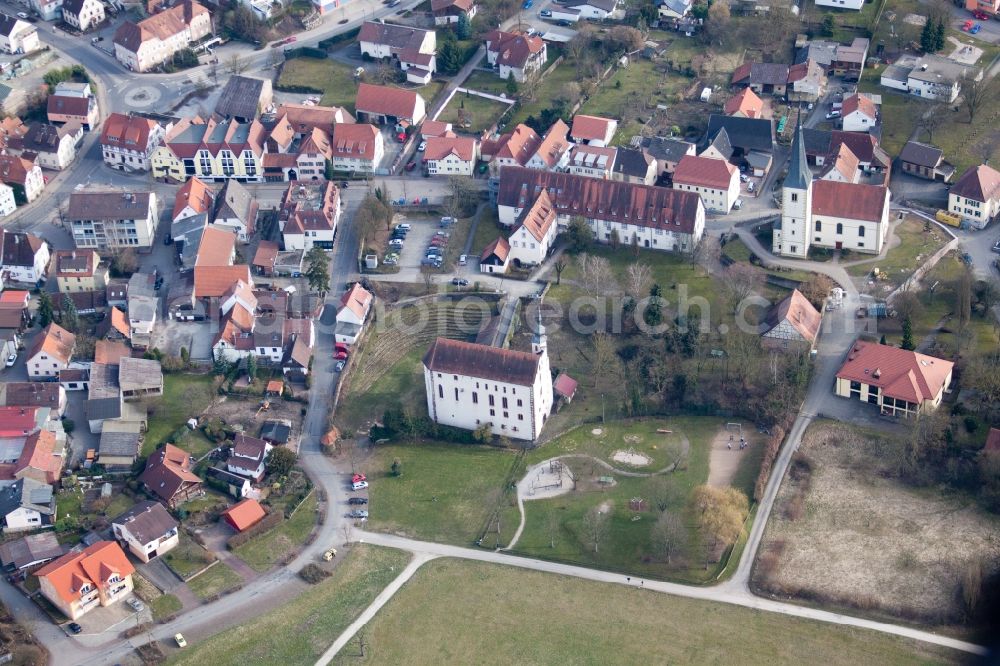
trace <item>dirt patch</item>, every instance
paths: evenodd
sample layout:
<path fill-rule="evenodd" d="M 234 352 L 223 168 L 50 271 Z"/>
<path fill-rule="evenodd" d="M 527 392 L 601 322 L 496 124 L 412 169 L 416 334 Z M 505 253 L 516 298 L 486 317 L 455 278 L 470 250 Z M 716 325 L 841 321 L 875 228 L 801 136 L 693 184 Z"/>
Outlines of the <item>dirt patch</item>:
<path fill-rule="evenodd" d="M 612 459 L 616 462 L 626 464 L 635 467 L 640 467 L 649 465 L 651 460 L 648 456 L 638 453 L 631 449 L 627 450 L 618 450 L 613 454 Z"/>
<path fill-rule="evenodd" d="M 603 429 L 599 428 L 595 428 L 591 430 L 591 433 L 596 436 L 599 436 L 603 434 Z"/>
<path fill-rule="evenodd" d="M 289 447 L 296 451 L 301 433 L 303 403 L 271 397 L 267 399 L 268 405 L 267 410 L 261 410 L 262 398 L 249 396 L 229 395 L 214 401 L 210 407 L 201 415 L 203 419 L 220 419 L 228 426 L 241 426 L 245 434 L 255 436 L 259 434 L 261 427 L 266 420 L 283 419 L 292 422 L 292 431 L 289 442 Z"/>
<path fill-rule="evenodd" d="M 574 479 L 572 471 L 564 462 L 556 459 L 551 459 L 538 464 L 528 469 L 525 475 L 518 484 L 518 494 L 522 500 L 545 499 L 558 496 L 572 491 L 575 487 Z"/>
<path fill-rule="evenodd" d="M 763 445 L 755 433 L 751 433 L 744 429 L 742 436 L 738 431 L 720 428 L 713 439 L 710 451 L 708 485 L 716 487 L 729 487 L 740 466 L 742 459 L 748 452 L 751 446 Z"/>
<path fill-rule="evenodd" d="M 935 625 L 963 622 L 965 614 L 962 599 L 962 580 L 971 567 L 982 566 L 985 579 L 1000 568 L 1000 521 L 957 496 L 943 497 L 938 490 L 916 490 L 902 485 L 887 471 L 885 461 L 898 444 L 886 437 L 864 433 L 845 425 L 822 421 L 808 429 L 789 474 L 782 485 L 762 545 L 762 552 L 754 572 L 754 586 L 768 592 L 879 613 Z"/>

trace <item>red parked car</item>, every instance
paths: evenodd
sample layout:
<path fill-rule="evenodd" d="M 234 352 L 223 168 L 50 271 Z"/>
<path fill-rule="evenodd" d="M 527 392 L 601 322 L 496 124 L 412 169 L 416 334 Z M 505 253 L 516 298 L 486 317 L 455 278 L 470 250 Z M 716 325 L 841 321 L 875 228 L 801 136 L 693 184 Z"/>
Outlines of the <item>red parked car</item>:
<path fill-rule="evenodd" d="M 343 343 L 336 343 L 335 348 L 334 360 L 346 360 L 349 355 L 349 350 L 348 346 Z"/>
<path fill-rule="evenodd" d="M 972 13 L 975 18 L 979 20 L 988 20 L 992 17 L 987 13 L 979 9 L 975 9 Z"/>
<path fill-rule="evenodd" d="M 362 481 L 366 481 L 366 476 L 362 473 L 355 473 L 352 477 L 352 483 L 356 483 Z"/>

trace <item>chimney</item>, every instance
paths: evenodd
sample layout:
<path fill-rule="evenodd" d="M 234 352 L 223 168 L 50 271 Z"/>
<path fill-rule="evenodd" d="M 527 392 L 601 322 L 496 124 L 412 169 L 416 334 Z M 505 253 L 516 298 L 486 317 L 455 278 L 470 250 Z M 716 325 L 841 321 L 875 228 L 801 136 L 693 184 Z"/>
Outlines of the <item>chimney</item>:
<path fill-rule="evenodd" d="M 881 374 L 881 370 L 877 367 L 873 372 L 872 374 L 873 378 L 877 379 L 880 378 Z"/>

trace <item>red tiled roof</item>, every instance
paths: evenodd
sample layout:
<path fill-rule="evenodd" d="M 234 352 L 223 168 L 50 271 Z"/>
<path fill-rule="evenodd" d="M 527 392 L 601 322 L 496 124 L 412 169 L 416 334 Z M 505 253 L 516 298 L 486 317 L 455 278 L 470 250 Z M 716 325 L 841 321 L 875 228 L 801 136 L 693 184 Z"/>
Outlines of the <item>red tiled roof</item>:
<path fill-rule="evenodd" d="M 37 407 L 20 406 L 10 406 L 8 407 L 0 407 L 0 437 L 14 437 L 23 436 L 35 430 L 38 426 L 36 417 L 37 411 Z"/>
<path fill-rule="evenodd" d="M 541 138 L 529 126 L 519 123 L 512 131 L 503 135 L 495 141 L 488 140 L 484 141 L 481 150 L 484 156 L 494 159 L 512 159 L 522 166 L 536 153 L 541 143 Z"/>
<path fill-rule="evenodd" d="M 155 37 L 162 41 L 166 41 L 183 32 L 190 26 L 192 17 L 208 13 L 205 7 L 192 0 L 185 0 L 179 4 L 159 12 L 137 23 L 128 21 L 118 28 L 113 39 L 113 44 L 121 46 L 131 52 L 136 52 L 140 45 L 147 40 Z"/>
<path fill-rule="evenodd" d="M 468 163 L 475 159 L 476 140 L 468 137 L 446 136 L 440 137 L 431 137 L 426 140 L 424 159 L 430 161 L 442 160 L 450 155 L 454 155 L 459 159 Z"/>
<path fill-rule="evenodd" d="M 192 177 L 177 191 L 171 219 L 176 219 L 185 207 L 189 207 L 196 213 L 209 213 L 213 208 L 215 192 L 197 177 Z"/>
<path fill-rule="evenodd" d="M 416 92 L 392 87 L 360 83 L 357 94 L 355 107 L 357 112 L 361 112 L 412 120 L 420 120 L 416 116 L 417 99 L 421 96 Z"/>
<path fill-rule="evenodd" d="M 297 104 L 290 104 L 286 103 L 277 108 L 277 117 L 285 119 L 297 133 L 303 134 L 312 128 L 319 128 L 331 133 L 337 123 L 352 123 L 354 119 L 343 107 L 310 106 Z"/>
<path fill-rule="evenodd" d="M 30 292 L 22 290 L 4 290 L 0 295 L 0 307 L 15 307 L 21 309 L 27 306 L 30 296 Z"/>
<path fill-rule="evenodd" d="M 749 62 L 746 62 L 735 69 L 731 78 L 731 84 L 736 84 L 748 80 L 750 76 L 753 65 L 753 61 Z"/>
<path fill-rule="evenodd" d="M 961 197 L 974 200 L 983 203 L 1000 197 L 1000 172 L 987 165 L 981 165 L 968 169 L 951 187 L 949 193 Z"/>
<path fill-rule="evenodd" d="M 887 187 L 873 185 L 846 183 L 823 180 L 813 182 L 812 205 L 812 214 L 875 222 L 880 222 L 889 205 Z"/>
<path fill-rule="evenodd" d="M 138 479 L 161 499 L 170 501 L 178 491 L 186 484 L 201 484 L 201 479 L 190 470 L 190 459 L 187 452 L 171 444 L 165 444 L 154 452 L 147 460 L 145 469 Z"/>
<path fill-rule="evenodd" d="M 674 184 L 687 184 L 721 190 L 727 190 L 730 186 L 733 177 L 737 172 L 736 167 L 726 161 L 698 156 L 686 155 L 678 162 L 673 175 Z"/>
<path fill-rule="evenodd" d="M 55 95 L 49 95 L 47 102 L 47 114 L 77 116 L 82 118 L 86 118 L 90 109 L 91 99 L 86 97 L 75 97 Z"/>
<path fill-rule="evenodd" d="M 75 335 L 53 322 L 48 325 L 35 339 L 26 357 L 30 359 L 43 351 L 51 357 L 63 363 L 69 363 L 75 344 Z"/>
<path fill-rule="evenodd" d="M 546 166 L 552 168 L 571 146 L 567 136 L 569 132 L 569 128 L 561 119 L 557 119 L 552 125 L 546 133 L 539 146 L 535 154 L 541 159 Z"/>
<path fill-rule="evenodd" d="M 819 331 L 822 315 L 805 297 L 799 290 L 794 289 L 791 294 L 770 309 L 764 319 L 764 324 L 769 331 L 787 320 L 791 326 L 795 328 L 802 337 L 811 343 L 815 341 Z"/>
<path fill-rule="evenodd" d="M 573 119 L 573 123 L 571 133 L 572 138 L 580 141 L 601 140 L 605 140 L 612 125 L 616 125 L 617 121 L 610 119 L 594 116 L 578 114 Z"/>
<path fill-rule="evenodd" d="M 439 372 L 443 374 L 457 374 L 524 386 L 533 386 L 538 369 L 539 357 L 533 353 L 516 351 L 438 337 L 423 358 L 423 365 L 433 372 Z"/>
<path fill-rule="evenodd" d="M 738 112 L 750 118 L 760 118 L 763 110 L 763 102 L 751 88 L 744 88 L 728 100 L 723 108 L 726 115 L 733 115 Z"/>
<path fill-rule="evenodd" d="M 129 348 L 125 343 L 120 341 L 99 340 L 95 343 L 94 362 L 98 364 L 119 365 L 122 357 L 131 357 L 131 352 Z"/>
<path fill-rule="evenodd" d="M 226 520 L 231 526 L 239 532 L 246 530 L 261 520 L 267 515 L 262 506 L 254 499 L 250 498 L 246 498 L 222 512 L 220 516 Z"/>
<path fill-rule="evenodd" d="M 124 578 L 134 573 L 135 569 L 124 552 L 118 544 L 112 541 L 100 541 L 80 551 L 68 553 L 36 571 L 35 575 L 41 578 L 46 578 L 64 602 L 71 603 L 80 599 L 80 589 L 83 584 L 89 584 L 95 587 L 103 587 L 114 573 Z"/>
<path fill-rule="evenodd" d="M 952 362 L 890 346 L 860 340 L 855 343 L 837 374 L 838 378 L 859 382 L 879 387 L 883 395 L 916 404 L 933 399 L 945 387 L 954 366 Z"/>
<path fill-rule="evenodd" d="M 362 287 L 359 283 L 355 283 L 342 297 L 340 302 L 341 308 L 348 308 L 360 319 L 364 318 L 370 305 L 372 294 Z"/>
<path fill-rule="evenodd" d="M 481 256 L 481 261 L 487 260 L 491 254 L 495 254 L 501 262 L 506 262 L 510 249 L 509 241 L 502 237 L 498 237 L 485 248 Z"/>
<path fill-rule="evenodd" d="M 331 147 L 333 156 L 338 157 L 354 159 L 374 160 L 376 153 L 376 144 L 378 139 L 379 131 L 375 126 L 368 124 L 336 124 L 333 129 L 333 135 Z"/>
<path fill-rule="evenodd" d="M 531 206 L 523 214 L 519 228 L 523 227 L 540 243 L 556 221 L 557 213 L 546 190 L 542 190 Z"/>
<path fill-rule="evenodd" d="M 873 120 L 877 118 L 877 108 L 870 97 L 861 95 L 857 93 L 844 98 L 842 106 L 842 116 L 846 116 L 856 111 L 859 111 Z"/>
<path fill-rule="evenodd" d="M 451 130 L 453 124 L 430 119 L 423 120 L 420 130 L 421 134 L 425 139 L 433 136 L 440 136 Z"/>
<path fill-rule="evenodd" d="M 195 262 L 195 267 L 227 267 L 231 265 L 236 243 L 236 234 L 229 229 L 210 226 L 204 229 Z"/>
<path fill-rule="evenodd" d="M 35 162 L 24 157 L 15 155 L 5 154 L 0 154 L 0 182 L 11 184 L 25 185 L 29 173 L 36 168 Z"/>
<path fill-rule="evenodd" d="M 280 248 L 276 242 L 263 240 L 259 242 L 252 264 L 259 267 L 273 268 Z"/>
<path fill-rule="evenodd" d="M 63 457 L 55 455 L 56 445 L 55 434 L 47 430 L 42 430 L 28 436 L 16 465 L 14 473 L 16 477 L 29 476 L 40 482 L 52 484 L 59 480 L 64 462 Z M 35 473 L 25 474 L 28 469 Z"/>
<path fill-rule="evenodd" d="M 249 267 L 244 264 L 229 266 L 195 266 L 194 271 L 195 298 L 206 298 L 222 296 L 238 279 L 248 283 L 252 283 Z"/>
<path fill-rule="evenodd" d="M 555 393 L 566 398 L 572 398 L 577 390 L 578 382 L 565 373 L 561 373 L 556 379 L 553 384 L 553 389 Z"/>
<path fill-rule="evenodd" d="M 470 11 L 474 4 L 474 0 L 432 0 L 431 5 L 432 12 L 439 12 L 453 7 L 465 12 Z"/>
<path fill-rule="evenodd" d="M 846 143 L 841 143 L 834 159 L 824 173 L 828 173 L 835 170 L 844 178 L 850 182 L 854 182 L 859 168 L 859 161 Z"/>

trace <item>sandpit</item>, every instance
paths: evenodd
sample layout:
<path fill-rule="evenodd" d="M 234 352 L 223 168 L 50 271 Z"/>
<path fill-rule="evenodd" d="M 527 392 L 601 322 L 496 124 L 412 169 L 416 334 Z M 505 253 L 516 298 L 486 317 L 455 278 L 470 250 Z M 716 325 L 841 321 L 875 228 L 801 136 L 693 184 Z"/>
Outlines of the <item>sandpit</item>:
<path fill-rule="evenodd" d="M 617 450 L 612 457 L 613 461 L 636 467 L 648 466 L 652 461 L 648 456 L 638 453 L 633 450 Z"/>
<path fill-rule="evenodd" d="M 599 428 L 595 428 L 591 431 L 593 435 L 598 436 L 602 435 L 603 433 L 603 429 Z"/>

